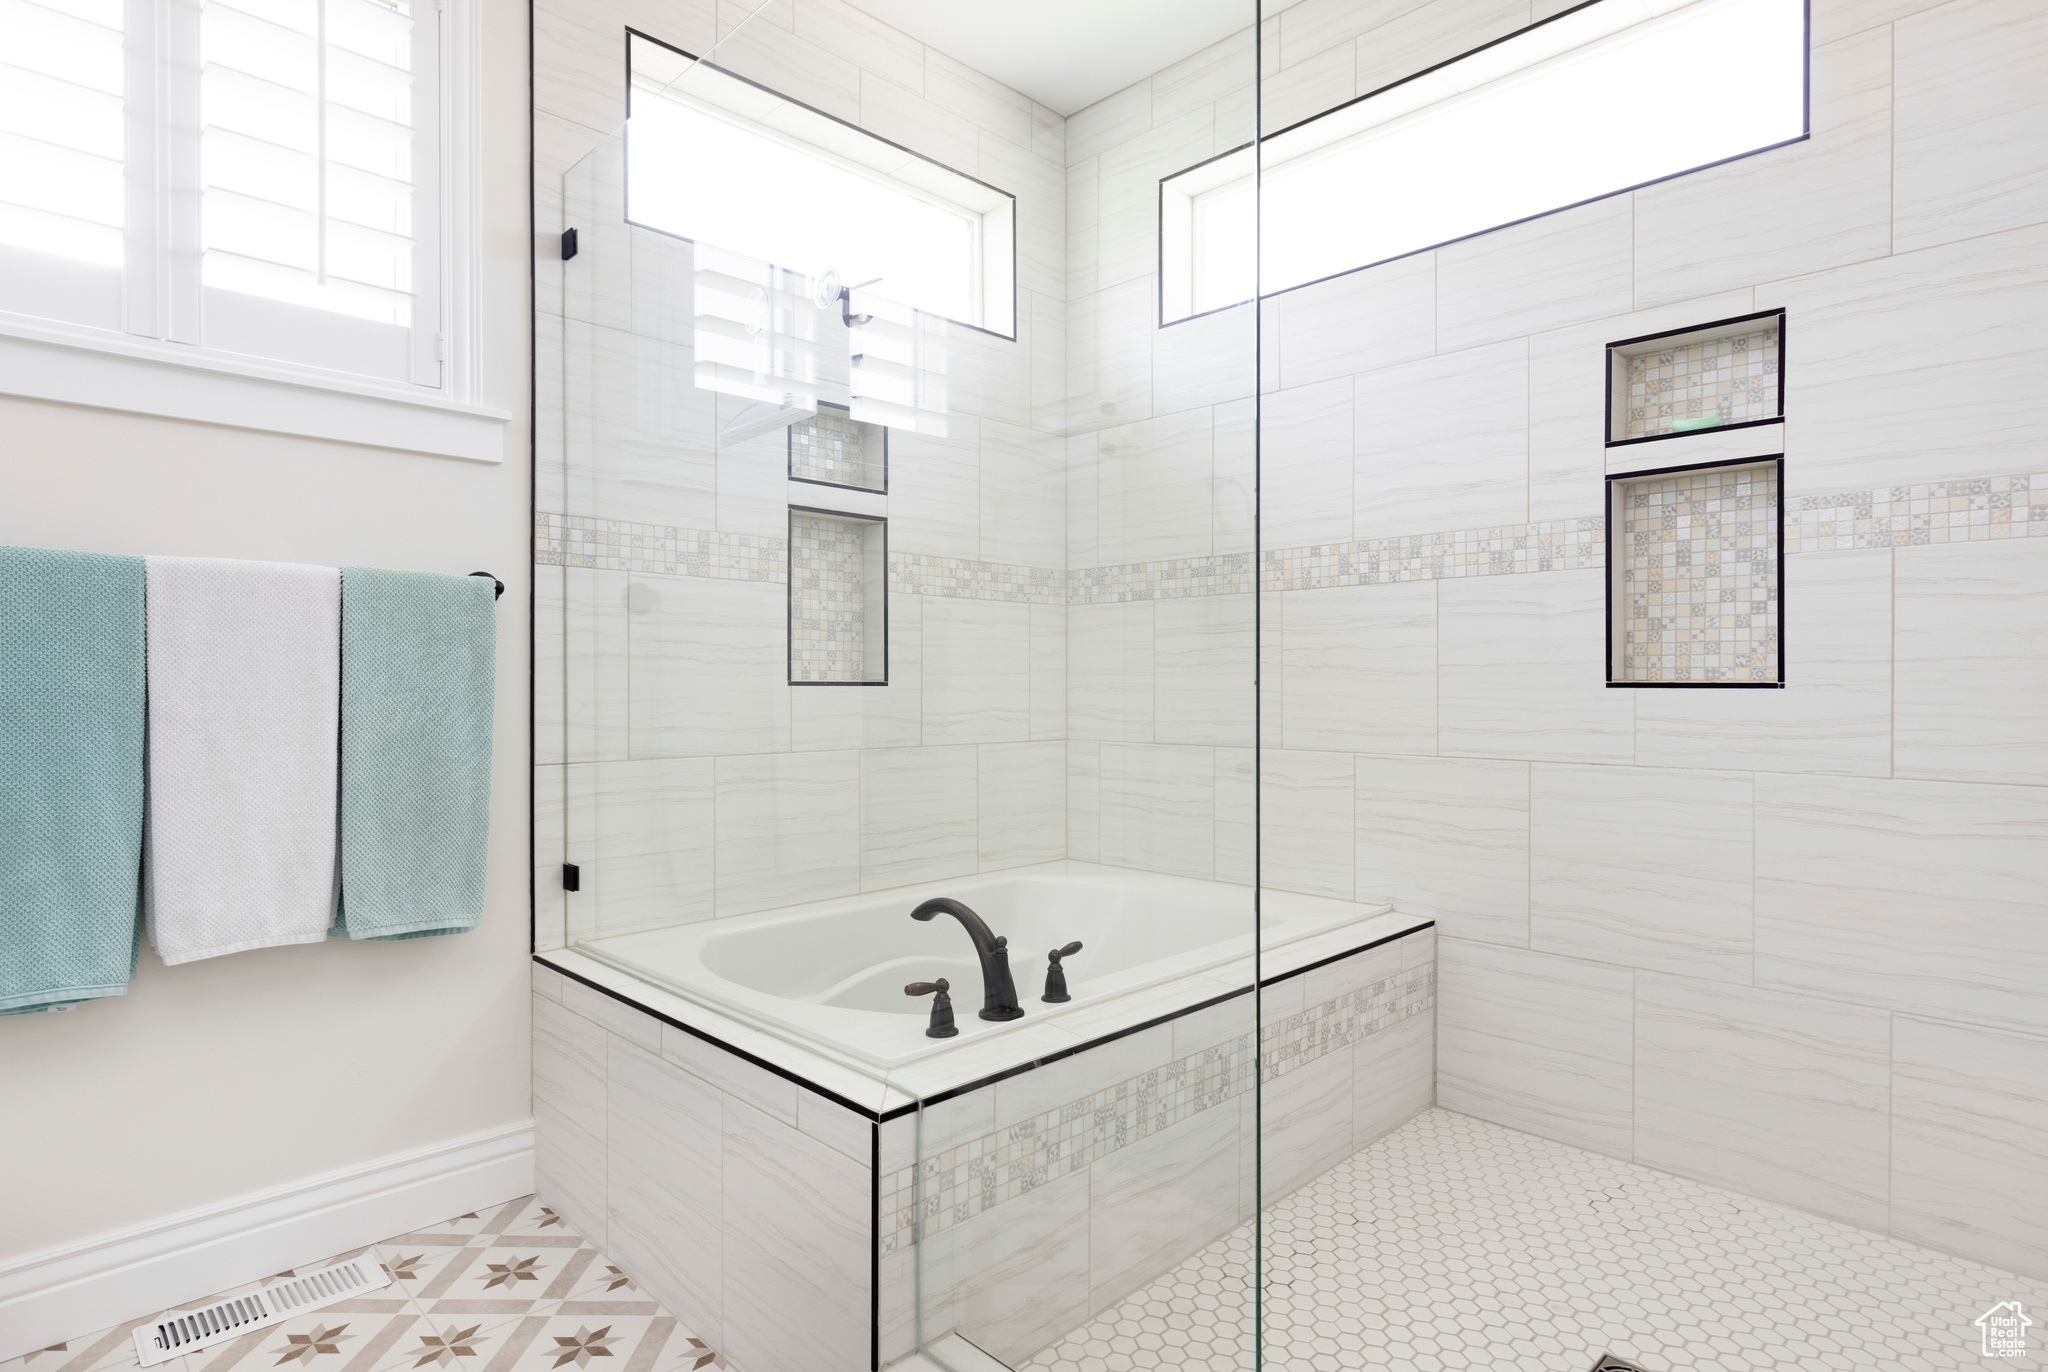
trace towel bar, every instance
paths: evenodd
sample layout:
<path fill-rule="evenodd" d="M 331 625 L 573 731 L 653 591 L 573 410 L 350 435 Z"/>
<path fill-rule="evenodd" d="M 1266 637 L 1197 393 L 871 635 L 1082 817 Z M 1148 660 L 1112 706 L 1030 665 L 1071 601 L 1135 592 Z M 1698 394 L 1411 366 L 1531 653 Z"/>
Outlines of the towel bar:
<path fill-rule="evenodd" d="M 484 577 L 492 580 L 494 584 L 494 599 L 501 598 L 504 592 L 504 583 L 489 572 L 478 571 L 468 574 L 474 577 Z"/>

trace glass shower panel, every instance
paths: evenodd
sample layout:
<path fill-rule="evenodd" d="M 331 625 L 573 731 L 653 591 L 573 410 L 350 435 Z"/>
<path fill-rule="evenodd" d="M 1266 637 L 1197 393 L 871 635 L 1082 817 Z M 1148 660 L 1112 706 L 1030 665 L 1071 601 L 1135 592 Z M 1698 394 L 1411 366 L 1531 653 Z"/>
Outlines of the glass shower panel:
<path fill-rule="evenodd" d="M 833 1349 L 832 1366 L 886 1366 L 917 1352 L 959 1372 L 1060 1362 L 1136 1320 L 1147 1338 L 1203 1347 L 1210 1367 L 1256 1365 L 1257 949 L 1254 895 L 1253 332 L 1249 305 L 1161 328 L 1154 228 L 1160 177 L 1248 140 L 1256 64 L 1250 11 L 1236 34 L 1216 33 L 1067 117 L 955 59 L 860 18 L 863 42 L 828 56 L 791 29 L 755 19 L 699 53 L 686 33 L 630 35 L 632 117 L 562 178 L 563 222 L 559 472 L 543 472 L 539 546 L 560 580 L 566 949 L 630 977 L 685 1024 L 699 1009 L 757 1057 L 826 1079 L 873 1116 L 860 1335 Z M 1113 116 L 1159 83 L 1156 128 Z M 1287 937 L 1326 935 L 1330 911 L 1310 910 Z"/>

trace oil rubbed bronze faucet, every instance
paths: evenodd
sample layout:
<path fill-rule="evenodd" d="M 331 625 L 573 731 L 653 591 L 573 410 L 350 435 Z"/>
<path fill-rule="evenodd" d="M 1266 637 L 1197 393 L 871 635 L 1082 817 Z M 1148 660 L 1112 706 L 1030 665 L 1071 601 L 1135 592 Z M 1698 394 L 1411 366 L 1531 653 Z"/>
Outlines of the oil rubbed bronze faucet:
<path fill-rule="evenodd" d="M 984 984 L 984 1003 L 978 1017 L 990 1021 L 1008 1021 L 1022 1017 L 1025 1012 L 1019 1005 L 1007 959 L 1007 938 L 993 934 L 979 915 L 962 902 L 940 896 L 921 903 L 910 913 L 913 919 L 927 922 L 941 912 L 950 914 L 960 921 L 974 944 L 981 966 Z"/>

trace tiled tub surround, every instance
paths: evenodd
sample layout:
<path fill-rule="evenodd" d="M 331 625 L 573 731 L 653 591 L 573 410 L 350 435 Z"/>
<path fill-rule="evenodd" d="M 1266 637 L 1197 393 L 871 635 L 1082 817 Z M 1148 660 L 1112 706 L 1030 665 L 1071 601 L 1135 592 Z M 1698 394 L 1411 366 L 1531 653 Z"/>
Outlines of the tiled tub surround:
<path fill-rule="evenodd" d="M 1612 426 L 1611 439 L 1624 441 L 1684 432 L 1687 421 L 1716 420 L 1719 426 L 1760 422 L 1781 416 L 1782 352 L 1782 316 L 1772 315 L 1733 324 L 1612 346 L 1618 423 Z"/>
<path fill-rule="evenodd" d="M 1620 551 L 1610 608 L 1614 677 L 1619 682 L 1666 685 L 1773 684 L 1780 682 L 1780 464 L 1775 460 L 1609 480 Z"/>
<path fill-rule="evenodd" d="M 919 1313 L 927 1343 L 956 1329 L 1000 1356 L 1021 1359 L 1124 1298 L 1244 1221 L 1255 1202 L 1251 995 L 1222 983 L 1196 1001 L 1148 994 L 1095 1019 L 1095 1039 L 1045 1024 L 1024 1057 L 970 1053 L 948 1087 L 938 1069 L 876 1081 L 569 952 L 545 955 L 535 971 L 537 1169 L 541 1196 L 742 1372 L 757 1368 L 826 1372 L 894 1360 L 917 1346 Z M 1269 976 L 1260 1049 L 1266 1076 L 1305 1084 L 1290 1106 L 1269 1087 L 1264 1106 L 1268 1200 L 1431 1103 L 1434 936 L 1424 923 L 1381 915 L 1371 947 L 1303 946 L 1301 970 Z"/>

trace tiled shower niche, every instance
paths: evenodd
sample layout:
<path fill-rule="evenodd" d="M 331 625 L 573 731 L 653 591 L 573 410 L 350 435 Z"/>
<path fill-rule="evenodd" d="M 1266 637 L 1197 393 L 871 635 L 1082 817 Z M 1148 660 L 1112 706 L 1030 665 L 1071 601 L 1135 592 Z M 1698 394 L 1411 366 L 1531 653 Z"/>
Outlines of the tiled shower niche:
<path fill-rule="evenodd" d="M 1783 685 L 1783 586 L 1782 457 L 1611 476 L 1608 480 L 1609 685 L 1655 687 L 1774 687 Z"/>
<path fill-rule="evenodd" d="M 821 402 L 815 417 L 791 424 L 788 429 L 788 476 L 794 480 L 885 493 L 887 482 L 887 429 L 882 425 L 855 420 L 846 408 Z"/>
<path fill-rule="evenodd" d="M 791 506 L 789 512 L 789 568 L 788 572 L 789 678 L 790 685 L 887 685 L 887 521 L 883 519 Z"/>
<path fill-rule="evenodd" d="M 1677 437 L 1693 432 L 1782 421 L 1784 312 L 1776 311 L 1711 323 L 1686 330 L 1625 340 L 1608 345 L 1609 445 Z"/>

